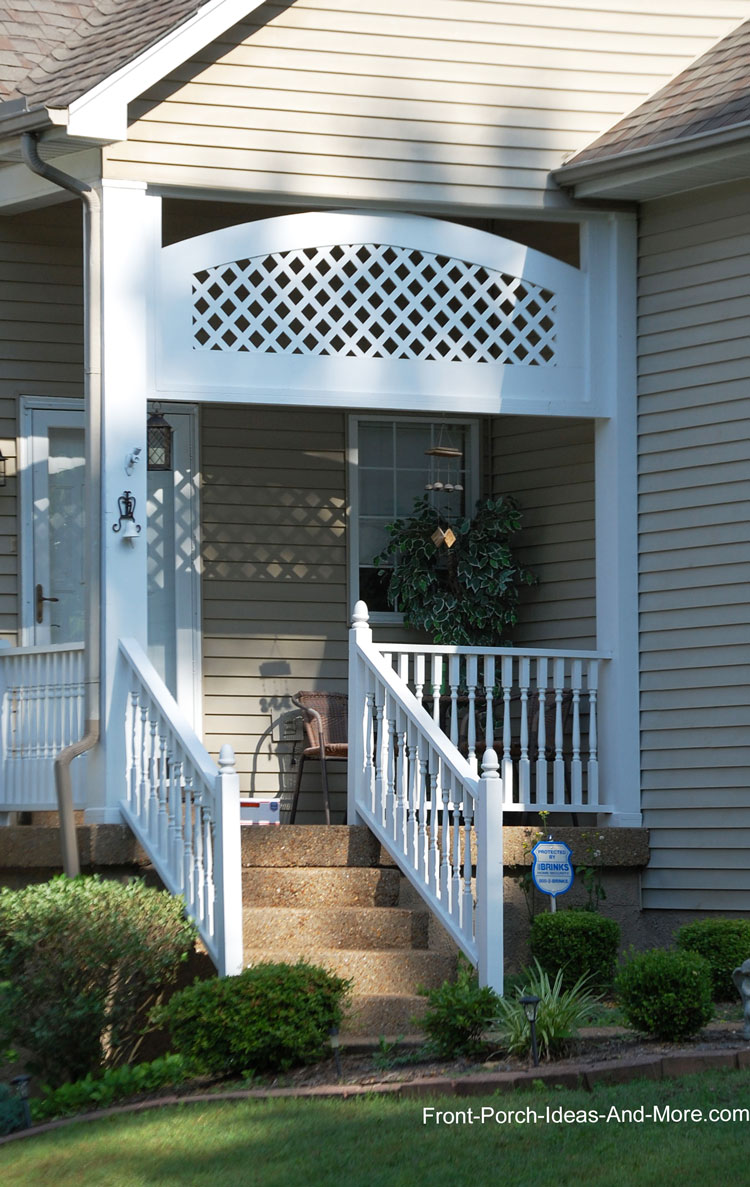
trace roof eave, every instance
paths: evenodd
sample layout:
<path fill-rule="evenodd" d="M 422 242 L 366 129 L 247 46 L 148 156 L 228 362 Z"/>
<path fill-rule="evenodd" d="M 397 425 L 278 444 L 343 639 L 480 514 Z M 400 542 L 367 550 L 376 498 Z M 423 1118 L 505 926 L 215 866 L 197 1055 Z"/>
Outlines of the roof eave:
<path fill-rule="evenodd" d="M 705 179 L 716 172 L 716 181 L 722 180 L 722 172 L 729 179 L 747 175 L 750 169 L 746 156 L 750 150 L 750 122 L 745 122 L 724 130 L 702 133 L 687 139 L 677 139 L 661 144 L 564 165 L 551 174 L 557 184 L 577 198 L 624 198 L 636 200 L 691 188 L 695 185 L 712 184 Z"/>

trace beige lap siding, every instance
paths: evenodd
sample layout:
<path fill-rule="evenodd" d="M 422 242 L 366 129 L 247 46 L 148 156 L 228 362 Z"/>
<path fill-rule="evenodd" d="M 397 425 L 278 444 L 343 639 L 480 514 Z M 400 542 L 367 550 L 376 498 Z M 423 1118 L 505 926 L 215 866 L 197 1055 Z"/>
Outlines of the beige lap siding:
<path fill-rule="evenodd" d="M 294 784 L 290 742 L 281 736 L 283 717 L 293 709 L 289 697 L 302 687 L 347 691 L 347 639 L 345 415 L 341 412 L 208 405 L 202 409 L 201 445 L 202 497 L 204 720 L 206 745 L 214 753 L 225 740 L 235 746 L 243 790 L 275 793 Z"/>
<path fill-rule="evenodd" d="M 82 397 L 82 334 L 81 215 L 78 202 L 56 208 L 54 221 L 45 210 L 0 218 L 0 449 L 7 460 L 7 485 L 0 490 L 0 636 L 15 644 L 19 627 L 19 540 L 20 532 L 16 467 L 19 395 Z"/>
<path fill-rule="evenodd" d="M 132 104 L 128 141 L 104 149 L 104 176 L 273 196 L 287 201 L 376 201 L 404 206 L 539 207 L 566 201 L 546 176 L 567 154 L 579 150 L 748 15 L 744 0 L 724 0 L 709 11 L 701 0 L 683 2 L 537 0 L 533 3 L 475 0 L 372 0 L 363 8 L 344 0 L 296 0 L 266 4 Z"/>
<path fill-rule="evenodd" d="M 513 416 L 493 419 L 491 435 L 492 494 L 514 494 L 522 507 L 522 533 L 517 542 L 518 559 L 538 576 L 538 584 L 523 591 L 519 623 L 512 638 L 516 644 L 562 648 L 595 648 L 596 639 L 594 511 L 594 454 L 593 421 Z"/>
<path fill-rule="evenodd" d="M 749 911 L 750 907 L 750 415 L 750 353 L 747 330 L 750 307 L 750 187 L 745 183 L 647 204 L 642 214 L 640 250 L 640 587 L 642 768 L 644 822 L 651 831 L 652 858 L 644 877 L 645 907 Z"/>

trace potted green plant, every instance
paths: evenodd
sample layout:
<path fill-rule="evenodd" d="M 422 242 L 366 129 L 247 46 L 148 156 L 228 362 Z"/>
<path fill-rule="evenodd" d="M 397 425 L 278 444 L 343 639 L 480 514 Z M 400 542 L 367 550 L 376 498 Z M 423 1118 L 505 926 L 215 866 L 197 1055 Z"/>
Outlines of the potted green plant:
<path fill-rule="evenodd" d="M 416 499 L 412 514 L 387 525 L 389 539 L 386 548 L 373 562 L 380 566 L 380 576 L 389 578 L 387 594 L 389 605 L 403 614 L 406 626 L 427 632 L 437 644 L 504 646 L 516 621 L 521 588 L 536 583 L 534 573 L 520 565 L 512 552 L 511 539 L 520 529 L 521 512 L 514 497 L 505 495 L 480 500 L 472 517 L 451 521 L 425 498 Z"/>

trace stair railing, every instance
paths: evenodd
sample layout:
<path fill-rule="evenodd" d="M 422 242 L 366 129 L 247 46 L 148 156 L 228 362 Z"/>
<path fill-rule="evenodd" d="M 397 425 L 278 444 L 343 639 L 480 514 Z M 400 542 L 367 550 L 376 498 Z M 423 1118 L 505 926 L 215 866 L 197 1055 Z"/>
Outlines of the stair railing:
<path fill-rule="evenodd" d="M 187 914 L 194 920 L 207 951 L 221 976 L 239 973 L 243 965 L 239 782 L 231 746 L 222 746 L 217 767 L 138 643 L 131 639 L 120 640 L 120 669 L 118 676 L 124 683 L 117 701 L 126 705 L 124 722 L 126 767 L 122 774 L 125 796 L 120 805 L 122 814 L 150 858 L 165 886 L 172 894 L 184 896 Z"/>
<path fill-rule="evenodd" d="M 357 602 L 350 634 L 349 692 L 348 823 L 366 823 L 469 960 L 478 968 L 480 982 L 503 992 L 503 910 L 502 787 L 495 751 L 485 750 L 480 777 L 427 712 L 373 642 L 365 603 Z"/>

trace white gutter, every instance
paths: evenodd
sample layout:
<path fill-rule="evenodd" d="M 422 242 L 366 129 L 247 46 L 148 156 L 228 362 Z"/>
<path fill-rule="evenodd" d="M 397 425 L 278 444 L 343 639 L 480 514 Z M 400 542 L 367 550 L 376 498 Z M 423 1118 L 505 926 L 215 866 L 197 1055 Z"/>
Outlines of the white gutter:
<path fill-rule="evenodd" d="M 28 132 L 23 134 L 21 148 L 24 162 L 32 172 L 79 197 L 82 203 L 84 259 L 84 396 L 86 419 L 85 521 L 87 586 L 84 665 L 85 716 L 83 737 L 56 755 L 54 765 L 61 833 L 64 872 L 71 878 L 81 873 L 74 818 L 70 765 L 74 758 L 95 746 L 100 736 L 100 552 L 101 518 L 100 512 L 101 458 L 101 243 L 100 196 L 93 187 L 44 162 L 39 155 L 36 136 Z"/>

